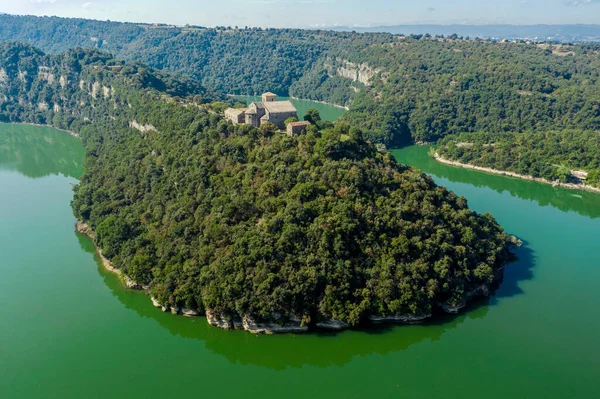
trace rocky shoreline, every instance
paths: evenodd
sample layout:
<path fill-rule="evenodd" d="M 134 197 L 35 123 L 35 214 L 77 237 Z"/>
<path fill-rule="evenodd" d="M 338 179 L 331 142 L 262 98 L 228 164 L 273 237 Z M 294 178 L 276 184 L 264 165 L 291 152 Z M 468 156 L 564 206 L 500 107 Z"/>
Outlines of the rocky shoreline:
<path fill-rule="evenodd" d="M 298 333 L 305 333 L 310 331 L 310 327 L 302 322 L 302 318 L 298 316 L 290 316 L 286 318 L 278 314 L 273 315 L 273 322 L 260 322 L 248 315 L 226 316 L 209 309 L 203 312 L 197 309 L 189 309 L 160 303 L 157 299 L 151 296 L 149 287 L 139 284 L 127 276 L 120 270 L 114 267 L 110 261 L 103 254 L 102 249 L 96 245 L 96 251 L 105 269 L 110 272 L 117 274 L 121 279 L 124 285 L 129 288 L 143 291 L 148 295 L 154 306 L 165 312 L 188 317 L 198 317 L 204 315 L 210 325 L 227 330 L 243 330 L 255 334 Z M 367 318 L 371 324 L 418 324 L 433 316 L 431 312 L 421 314 L 410 314 L 386 316 L 371 315 Z M 465 299 L 456 304 L 450 303 L 437 304 L 446 313 L 455 314 L 467 306 L 468 301 L 479 296 L 491 296 L 492 290 L 486 285 L 482 285 L 467 294 Z M 317 329 L 339 331 L 351 328 L 350 324 L 337 320 L 320 320 L 314 324 Z M 92 241 L 96 242 L 96 236 L 92 227 L 78 220 L 75 225 L 76 231 L 89 237 Z M 496 276 L 495 282 L 502 278 L 502 272 Z"/>
<path fill-rule="evenodd" d="M 433 155 L 435 160 L 443 164 L 460 167 L 473 170 L 494 174 L 518 178 L 520 179 L 538 182 L 551 185 L 555 187 L 559 187 L 574 190 L 581 190 L 600 193 L 600 188 L 590 186 L 583 184 L 563 183 L 555 181 L 551 181 L 543 178 L 538 178 L 531 176 L 518 174 L 514 172 L 500 170 L 472 165 L 446 159 L 442 157 L 436 152 Z"/>
<path fill-rule="evenodd" d="M 48 124 L 41 124 L 25 122 L 9 122 L 6 124 L 13 124 L 24 125 L 40 127 L 52 128 L 53 129 L 67 133 L 72 136 L 77 138 L 80 139 L 80 136 L 76 133 L 75 132 L 59 128 L 53 126 Z"/>
<path fill-rule="evenodd" d="M 317 103 L 334 107 L 348 111 L 351 109 L 347 106 L 344 106 L 336 104 L 330 103 L 323 101 L 314 100 L 308 99 L 299 98 L 292 96 L 288 97 L 295 100 L 305 101 L 309 101 Z"/>

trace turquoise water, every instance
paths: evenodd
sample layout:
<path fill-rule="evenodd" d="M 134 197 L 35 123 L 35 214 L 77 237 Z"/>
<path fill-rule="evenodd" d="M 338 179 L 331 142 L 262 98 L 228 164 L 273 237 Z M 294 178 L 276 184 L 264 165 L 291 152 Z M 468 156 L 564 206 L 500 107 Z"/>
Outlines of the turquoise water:
<path fill-rule="evenodd" d="M 600 195 L 573 192 L 535 183 L 439 165 L 428 158 L 426 147 L 412 147 L 393 152 L 400 160 L 432 173 L 436 181 L 467 197 L 474 210 L 492 212 L 507 230 L 527 242 L 519 252 L 521 260 L 507 267 L 504 283 L 493 298 L 474 302 L 466 313 L 456 316 L 443 316 L 427 324 L 331 334 L 256 336 L 240 331 L 229 332 L 208 326 L 204 318 L 186 318 L 159 311 L 144 294 L 124 288 L 116 276 L 105 271 L 99 264 L 90 240 L 73 232 L 74 219 L 70 208 L 71 188 L 82 171 L 83 150 L 78 140 L 54 129 L 0 124 L 0 304 L 0 398 L 154 398 L 198 396 L 232 398 L 596 398 L 600 387 L 600 321 L 596 315 L 600 304 L 599 279 Z"/>

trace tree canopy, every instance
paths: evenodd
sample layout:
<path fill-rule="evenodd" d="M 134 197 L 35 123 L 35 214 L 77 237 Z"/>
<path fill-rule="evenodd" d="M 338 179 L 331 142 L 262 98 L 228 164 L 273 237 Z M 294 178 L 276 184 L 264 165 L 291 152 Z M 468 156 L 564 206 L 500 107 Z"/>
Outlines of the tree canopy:
<path fill-rule="evenodd" d="M 132 66 L 94 50 L 75 50 L 53 57 L 21 44 L 0 45 L 0 66 L 7 77 L 0 88 L 0 114 L 4 120 L 53 124 L 78 132 L 86 148 L 85 170 L 72 202 L 75 215 L 96 230 L 98 244 L 114 265 L 139 283 L 148 286 L 152 295 L 162 304 L 216 312 L 227 317 L 250 316 L 258 321 L 297 317 L 309 325 L 322 320 L 336 320 L 355 325 L 371 316 L 426 315 L 443 304 L 460 304 L 482 289 L 489 289 L 502 275 L 503 265 L 512 258 L 509 238 L 490 214 L 480 215 L 469 209 L 466 200 L 438 186 L 420 171 L 398 164 L 389 153 L 379 153 L 364 138 L 361 129 L 344 122 L 312 130 L 298 138 L 245 125 L 234 126 L 217 113 L 192 101 L 197 91 L 206 96 L 206 90 L 137 64 Z"/>

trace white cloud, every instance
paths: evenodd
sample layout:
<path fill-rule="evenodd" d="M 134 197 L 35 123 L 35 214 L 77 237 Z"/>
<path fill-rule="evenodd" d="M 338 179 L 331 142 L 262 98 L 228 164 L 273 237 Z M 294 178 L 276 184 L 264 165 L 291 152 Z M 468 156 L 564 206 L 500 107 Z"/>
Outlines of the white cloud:
<path fill-rule="evenodd" d="M 87 9 L 88 9 L 93 6 L 91 5 L 94 3 L 90 2 L 85 2 L 87 3 L 82 4 L 82 8 Z"/>
<path fill-rule="evenodd" d="M 52 4 L 56 3 L 57 0 L 29 0 L 30 3 L 37 4 Z"/>
<path fill-rule="evenodd" d="M 589 5 L 591 4 L 600 2 L 599 0 L 564 0 L 564 3 L 568 6 L 574 6 Z"/>

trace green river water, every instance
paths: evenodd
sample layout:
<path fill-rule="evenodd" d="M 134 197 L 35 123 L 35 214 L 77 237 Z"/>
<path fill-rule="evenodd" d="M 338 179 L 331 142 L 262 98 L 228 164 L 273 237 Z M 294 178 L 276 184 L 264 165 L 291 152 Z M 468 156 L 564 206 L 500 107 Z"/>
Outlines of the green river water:
<path fill-rule="evenodd" d="M 490 211 L 508 231 L 527 242 L 519 252 L 520 261 L 507 267 L 505 280 L 494 297 L 473 303 L 467 312 L 454 317 L 443 316 L 426 324 L 332 334 L 257 336 L 238 331 L 229 332 L 208 326 L 204 318 L 186 318 L 160 312 L 143 293 L 125 289 L 114 275 L 102 270 L 89 239 L 73 232 L 74 219 L 70 208 L 71 186 L 82 173 L 83 150 L 77 139 L 53 129 L 18 125 L 0 125 L 0 398 L 280 398 L 591 398 L 600 396 L 600 291 L 598 287 L 600 279 L 600 195 L 557 189 L 550 186 L 440 165 L 427 157 L 427 147 L 411 147 L 393 152 L 398 159 L 432 174 L 437 182 L 467 197 L 472 208 L 480 212 Z"/>

